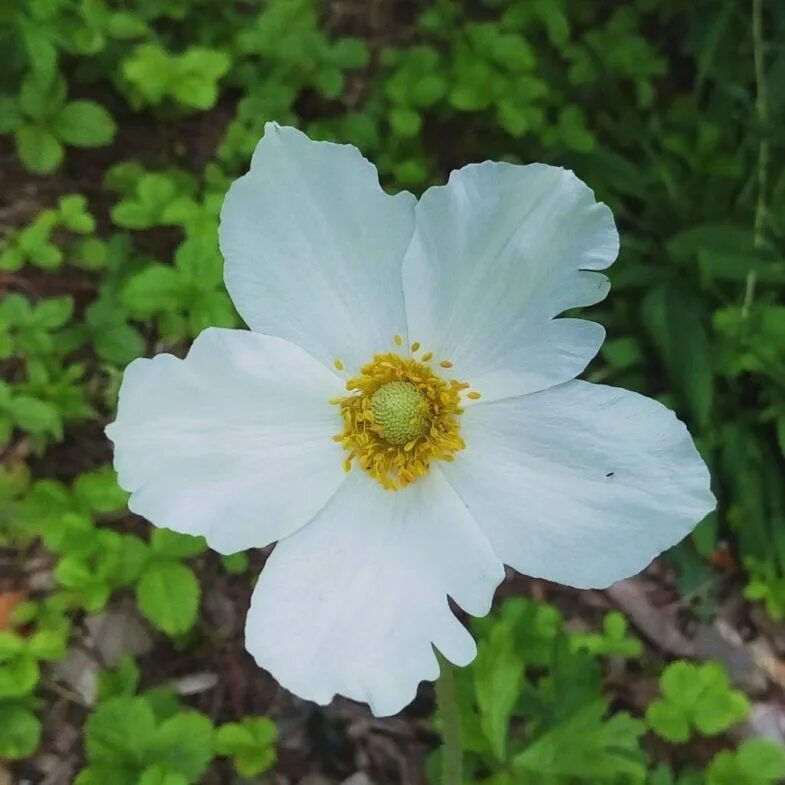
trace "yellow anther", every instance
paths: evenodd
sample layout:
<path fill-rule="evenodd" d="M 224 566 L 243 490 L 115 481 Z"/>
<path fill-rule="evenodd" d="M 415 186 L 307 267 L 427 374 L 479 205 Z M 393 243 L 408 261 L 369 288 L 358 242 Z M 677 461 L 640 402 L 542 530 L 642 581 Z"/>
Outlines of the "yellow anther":
<path fill-rule="evenodd" d="M 451 361 L 447 360 L 443 360 L 438 364 L 443 368 L 448 369 L 453 367 L 453 363 Z"/>
<path fill-rule="evenodd" d="M 467 398 L 474 400 L 478 400 L 482 397 L 480 393 L 475 391 L 472 391 L 467 394 Z"/>
<path fill-rule="evenodd" d="M 416 352 L 420 349 L 421 345 L 419 342 L 415 342 L 411 344 L 411 350 L 412 352 Z"/>
<path fill-rule="evenodd" d="M 396 334 L 394 337 L 394 341 L 397 346 L 402 346 L 403 344 L 403 340 L 401 335 Z"/>
<path fill-rule="evenodd" d="M 386 489 L 396 490 L 412 483 L 427 474 L 433 460 L 452 460 L 454 454 L 466 447 L 460 432 L 458 416 L 461 411 L 461 393 L 470 385 L 453 379 L 443 379 L 421 361 L 391 353 L 375 355 L 373 360 L 362 367 L 359 375 L 346 381 L 347 397 L 331 401 L 339 405 L 344 427 L 342 433 L 334 437 L 348 452 L 343 468 L 350 469 L 354 460 Z M 430 353 L 422 359 L 433 357 Z"/>
<path fill-rule="evenodd" d="M 333 364 L 335 368 L 339 371 L 343 371 L 345 367 L 343 362 L 339 359 L 335 359 Z"/>
<path fill-rule="evenodd" d="M 426 363 L 430 361 L 433 357 L 433 353 L 432 352 L 428 352 L 422 355 L 422 361 Z"/>

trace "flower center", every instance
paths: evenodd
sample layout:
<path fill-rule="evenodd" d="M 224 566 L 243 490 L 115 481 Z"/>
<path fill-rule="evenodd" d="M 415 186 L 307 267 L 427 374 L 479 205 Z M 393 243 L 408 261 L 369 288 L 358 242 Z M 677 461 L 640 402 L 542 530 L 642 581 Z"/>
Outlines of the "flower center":
<path fill-rule="evenodd" d="M 375 355 L 371 361 L 362 367 L 359 375 L 346 381 L 348 396 L 330 401 L 339 406 L 344 426 L 343 432 L 334 437 L 349 453 L 343 464 L 346 471 L 350 471 L 354 460 L 386 489 L 395 490 L 410 484 L 428 473 L 432 460 L 452 461 L 455 453 L 465 448 L 465 444 L 460 435 L 459 416 L 463 413 L 461 395 L 470 387 L 466 383 L 441 377 L 430 367 L 432 356 L 429 352 L 416 359 L 419 343 L 411 346 L 412 356 L 405 357 L 393 352 Z M 438 364 L 445 369 L 453 366 L 448 360 Z M 472 392 L 467 396 L 476 400 L 480 394 Z M 343 364 L 336 360 L 336 368 L 342 370 Z M 402 341 L 396 336 L 396 344 L 401 347 Z"/>
<path fill-rule="evenodd" d="M 371 398 L 371 411 L 380 436 L 390 444 L 399 446 L 425 435 L 430 425 L 426 397 L 412 382 L 396 381 L 385 384 L 378 388 Z"/>

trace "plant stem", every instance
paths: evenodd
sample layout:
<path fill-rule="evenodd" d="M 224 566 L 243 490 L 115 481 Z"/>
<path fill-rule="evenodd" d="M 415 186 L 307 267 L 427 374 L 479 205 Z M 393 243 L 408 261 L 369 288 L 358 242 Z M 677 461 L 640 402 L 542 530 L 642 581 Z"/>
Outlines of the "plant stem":
<path fill-rule="evenodd" d="M 752 0 L 752 19 L 753 53 L 756 88 L 756 112 L 761 136 L 759 142 L 757 168 L 757 198 L 754 223 L 754 247 L 757 253 L 762 246 L 766 215 L 766 194 L 768 169 L 770 153 L 767 124 L 768 120 L 767 91 L 764 60 L 763 18 L 763 0 Z M 754 298 L 756 285 L 756 272 L 754 268 L 748 272 L 742 311 L 743 318 L 748 315 Z"/>
<path fill-rule="evenodd" d="M 437 654 L 440 667 L 440 674 L 436 682 L 436 694 L 438 711 L 441 719 L 443 744 L 442 751 L 442 785 L 462 785 L 462 751 L 460 733 L 460 718 L 456 692 L 453 666 L 442 656 Z"/>

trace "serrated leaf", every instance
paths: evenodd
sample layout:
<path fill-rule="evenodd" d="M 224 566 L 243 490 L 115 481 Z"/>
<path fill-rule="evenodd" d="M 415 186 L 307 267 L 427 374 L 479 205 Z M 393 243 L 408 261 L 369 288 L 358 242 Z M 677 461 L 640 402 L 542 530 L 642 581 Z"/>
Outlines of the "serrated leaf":
<path fill-rule="evenodd" d="M 585 707 L 541 736 L 522 752 L 513 758 L 514 770 L 546 776 L 577 777 L 591 781 L 610 781 L 627 776 L 637 783 L 644 780 L 646 768 L 645 759 L 638 743 L 638 739 L 644 731 L 643 723 L 622 712 L 613 715 L 607 720 L 602 719 L 608 704 L 605 700 L 600 700 Z"/>
<path fill-rule="evenodd" d="M 126 767 L 134 768 L 144 756 L 156 733 L 156 724 L 153 712 L 145 699 L 136 697 L 117 697 L 102 703 L 88 718 L 86 726 L 86 747 L 91 763 L 106 764 L 120 770 Z"/>
<path fill-rule="evenodd" d="M 140 610 L 153 624 L 168 634 L 174 636 L 182 634 L 190 630 L 197 618 L 200 595 L 199 585 L 192 571 L 180 563 L 169 560 L 153 560 L 145 569 L 137 585 L 136 592 Z"/>
<path fill-rule="evenodd" d="M 179 773 L 190 782 L 198 780 L 206 769 L 213 756 L 213 725 L 207 717 L 195 712 L 184 712 L 175 715 L 160 725 L 146 751 L 146 759 L 160 764 L 170 771 Z"/>

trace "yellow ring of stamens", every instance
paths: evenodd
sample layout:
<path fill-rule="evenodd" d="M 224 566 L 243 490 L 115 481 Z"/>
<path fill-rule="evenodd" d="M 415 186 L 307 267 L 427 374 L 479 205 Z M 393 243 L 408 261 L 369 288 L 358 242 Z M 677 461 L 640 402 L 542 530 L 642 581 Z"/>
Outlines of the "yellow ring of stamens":
<path fill-rule="evenodd" d="M 469 384 L 452 379 L 448 381 L 436 375 L 426 363 L 392 353 L 376 354 L 372 361 L 363 366 L 359 376 L 348 380 L 346 384 L 349 396 L 331 401 L 339 406 L 344 425 L 343 432 L 334 437 L 348 452 L 343 467 L 350 472 L 354 460 L 386 489 L 395 490 L 410 484 L 428 473 L 431 462 L 435 460 L 452 461 L 455 453 L 466 447 L 460 435 L 461 393 L 469 388 Z"/>

